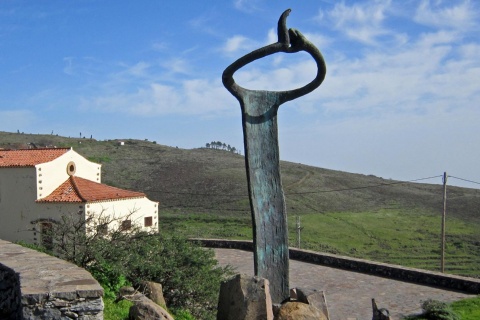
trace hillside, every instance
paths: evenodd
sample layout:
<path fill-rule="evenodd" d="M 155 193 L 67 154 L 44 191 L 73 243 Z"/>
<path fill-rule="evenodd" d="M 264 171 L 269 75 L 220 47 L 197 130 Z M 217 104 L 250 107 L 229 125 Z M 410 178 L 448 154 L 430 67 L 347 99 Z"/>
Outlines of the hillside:
<path fill-rule="evenodd" d="M 393 181 L 369 175 L 355 174 L 319 168 L 288 162 L 280 162 L 287 207 L 290 245 L 312 250 L 328 252 L 431 270 L 439 270 L 443 186 L 439 185 Z M 105 141 L 82 138 L 68 138 L 51 135 L 34 135 L 0 132 L 0 148 L 25 148 L 32 142 L 38 147 L 46 146 L 71 147 L 86 158 L 102 164 L 102 181 L 107 184 L 146 193 L 150 199 L 160 202 L 160 232 L 180 234 L 190 237 L 200 237 L 242 239 L 252 239 L 251 222 L 244 160 L 243 156 L 226 151 L 202 148 L 188 150 L 165 146 L 149 141 L 124 139 Z M 480 190 L 448 186 L 448 191 L 446 247 L 446 270 L 450 273 L 480 277 Z M 301 219 L 301 238 L 297 234 L 296 215 Z"/>
<path fill-rule="evenodd" d="M 249 208 L 244 160 L 243 156 L 226 151 L 202 148 L 188 150 L 165 146 L 149 141 L 123 139 L 106 141 L 99 141 L 92 139 L 69 138 L 52 135 L 36 135 L 0 132 L 0 148 L 28 148 L 27 144 L 32 142 L 39 147 L 49 146 L 72 147 L 79 153 L 91 160 L 102 164 L 102 182 L 115 186 L 145 192 L 148 197 L 161 203 L 161 210 L 175 212 L 249 215 Z M 348 211 L 359 212 L 389 209 L 420 210 L 430 213 L 442 212 L 442 186 L 418 183 L 402 183 L 373 176 L 349 173 L 319 168 L 283 161 L 281 165 L 283 183 L 289 215 Z M 455 217 L 480 221 L 480 190 L 448 186 L 448 214 Z M 119 141 L 124 141 L 124 145 L 120 146 Z"/>

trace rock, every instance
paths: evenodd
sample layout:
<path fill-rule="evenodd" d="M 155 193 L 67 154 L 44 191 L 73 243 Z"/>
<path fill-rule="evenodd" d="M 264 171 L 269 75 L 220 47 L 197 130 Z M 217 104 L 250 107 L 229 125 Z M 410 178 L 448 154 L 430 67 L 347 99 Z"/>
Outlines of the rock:
<path fill-rule="evenodd" d="M 166 303 L 163 294 L 163 289 L 161 284 L 155 282 L 147 281 L 143 281 L 140 287 L 140 291 L 144 293 L 148 298 L 157 304 L 161 306 L 166 306 Z"/>
<path fill-rule="evenodd" d="M 135 304 L 130 308 L 129 313 L 129 319 L 132 320 L 174 320 L 172 316 L 164 309 L 146 297 L 141 295 L 138 300 L 134 301 Z"/>
<path fill-rule="evenodd" d="M 373 315 L 372 320 L 391 320 L 391 318 L 388 310 L 384 308 L 378 308 L 376 303 L 374 298 L 373 300 L 372 298 L 372 303 Z"/>
<path fill-rule="evenodd" d="M 119 289 L 119 294 L 122 296 L 127 296 L 132 295 L 136 293 L 136 291 L 133 287 L 129 286 L 124 286 Z"/>
<path fill-rule="evenodd" d="M 269 283 L 267 279 L 257 277 L 253 277 L 242 274 L 238 274 L 221 284 L 218 306 L 217 320 L 222 320 L 273 320 L 272 304 L 269 287 Z"/>
<path fill-rule="evenodd" d="M 311 289 L 296 288 L 294 290 L 296 297 L 297 301 L 308 304 L 316 308 L 322 312 L 326 317 L 326 319 L 330 319 L 329 316 L 328 308 L 324 292 Z"/>
<path fill-rule="evenodd" d="M 323 313 L 323 312 L 311 305 L 305 303 L 299 302 L 285 302 L 281 307 L 275 319 L 276 320 L 328 320 L 328 318 Z"/>
<path fill-rule="evenodd" d="M 124 286 L 119 289 L 119 292 L 115 301 L 114 302 L 116 303 L 120 301 L 125 299 L 131 301 L 135 301 L 141 299 L 144 295 L 140 292 L 134 288 L 130 286 Z"/>

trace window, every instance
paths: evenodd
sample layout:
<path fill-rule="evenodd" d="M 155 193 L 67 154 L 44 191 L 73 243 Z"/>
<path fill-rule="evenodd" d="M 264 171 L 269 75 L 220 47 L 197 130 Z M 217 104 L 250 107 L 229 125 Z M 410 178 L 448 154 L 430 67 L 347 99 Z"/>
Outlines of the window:
<path fill-rule="evenodd" d="M 150 215 L 149 217 L 145 217 L 144 220 L 144 226 L 147 227 L 151 227 L 153 224 L 153 219 Z"/>
<path fill-rule="evenodd" d="M 75 174 L 76 170 L 76 166 L 74 162 L 72 161 L 70 161 L 67 165 L 67 173 L 69 176 L 73 176 Z"/>
<path fill-rule="evenodd" d="M 121 224 L 120 230 L 121 229 L 122 231 L 126 230 L 130 230 L 132 226 L 131 224 L 131 220 L 124 220 Z"/>

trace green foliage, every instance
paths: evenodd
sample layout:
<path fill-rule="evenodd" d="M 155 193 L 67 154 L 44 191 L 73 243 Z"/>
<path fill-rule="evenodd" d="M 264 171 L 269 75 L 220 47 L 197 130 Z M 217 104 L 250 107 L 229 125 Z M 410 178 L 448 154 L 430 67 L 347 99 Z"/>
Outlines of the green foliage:
<path fill-rule="evenodd" d="M 420 210 L 408 211 L 397 209 L 389 209 L 372 212 L 353 212 L 311 213 L 300 215 L 302 228 L 301 235 L 301 248 L 310 250 L 333 253 L 376 261 L 429 270 L 439 270 L 440 262 L 439 244 L 440 240 L 441 220 L 438 215 L 428 214 Z M 162 211 L 162 224 L 164 228 L 182 234 L 186 237 L 196 237 L 247 240 L 252 240 L 252 225 L 250 215 L 231 214 L 226 213 L 221 216 L 210 214 L 199 214 Z M 447 222 L 446 272 L 473 277 L 480 275 L 480 246 L 478 245 L 480 237 L 480 224 L 450 217 Z M 296 246 L 296 216 L 289 215 L 289 241 L 291 246 Z"/>
<path fill-rule="evenodd" d="M 112 159 L 108 156 L 90 156 L 92 157 L 88 157 L 88 160 L 93 162 L 100 163 L 107 163 L 111 162 Z"/>
<path fill-rule="evenodd" d="M 177 320 L 195 320 L 195 319 L 191 314 L 191 313 L 186 310 L 182 309 L 174 309 L 172 310 L 174 317 L 174 319 Z"/>
<path fill-rule="evenodd" d="M 136 225 L 127 231 L 113 226 L 118 225 L 119 219 L 102 213 L 96 214 L 92 213 L 84 219 L 77 215 L 66 215 L 52 227 L 51 234 L 54 252 L 60 257 L 88 270 L 104 288 L 106 299 L 114 299 L 122 286 L 133 284 L 134 288 L 138 286 L 144 281 L 154 281 L 162 284 L 164 296 L 168 307 L 177 310 L 184 310 L 180 313 L 183 318 L 188 320 L 189 314 L 198 319 L 215 319 L 216 309 L 221 281 L 231 274 L 229 268 L 219 267 L 215 258 L 213 250 L 207 249 L 178 236 L 169 236 L 142 232 Z M 110 225 L 106 234 L 105 224 Z"/>
<path fill-rule="evenodd" d="M 182 315 L 188 319 L 186 310 L 197 319 L 215 319 L 220 283 L 229 273 L 229 268 L 218 267 L 215 259 L 213 250 L 208 250 L 189 242 L 185 239 L 177 236 L 168 237 L 156 234 L 150 234 L 142 232 L 138 232 L 128 236 L 128 241 L 122 242 L 117 242 L 113 245 L 106 243 L 104 253 L 109 255 L 101 257 L 109 264 L 99 263 L 94 263 L 95 268 L 100 268 L 91 273 L 98 276 L 101 282 L 106 283 L 110 291 L 115 292 L 121 285 L 123 280 L 122 275 L 135 286 L 146 280 L 161 283 L 165 299 L 169 308 L 184 309 Z"/>
<path fill-rule="evenodd" d="M 195 317 L 201 319 L 214 319 L 217 305 L 220 282 L 229 274 L 229 269 L 217 266 L 213 250 L 208 250 L 177 236 L 168 237 L 155 234 L 137 233 L 130 241 L 123 256 L 123 264 L 129 267 L 124 272 L 134 285 L 138 284 L 143 280 L 155 281 L 162 284 L 165 299 L 169 308 L 188 310 Z"/>
<path fill-rule="evenodd" d="M 459 315 L 462 320 L 476 320 L 480 319 L 480 296 L 473 298 L 460 300 L 452 303 L 451 306 L 454 311 Z"/>
<path fill-rule="evenodd" d="M 104 320 L 128 320 L 129 310 L 133 303 L 127 300 L 123 300 L 116 302 L 114 298 L 108 297 L 104 297 Z"/>
<path fill-rule="evenodd" d="M 464 320 L 464 317 L 460 318 L 459 314 L 456 313 L 448 303 L 435 300 L 429 299 L 423 302 L 422 307 L 423 313 L 419 315 L 406 317 L 405 320 L 460 320 L 460 319 Z"/>
<path fill-rule="evenodd" d="M 219 141 L 213 141 L 209 143 L 204 144 L 206 148 L 208 148 L 224 150 L 234 153 L 237 153 L 238 150 L 234 147 L 230 146 L 229 144 L 223 143 Z"/>
<path fill-rule="evenodd" d="M 19 241 L 15 243 L 17 244 L 27 248 L 37 251 L 51 255 L 53 255 L 53 253 L 49 250 L 48 250 L 44 247 L 40 245 L 33 244 L 27 243 L 23 241 Z"/>
<path fill-rule="evenodd" d="M 444 302 L 439 301 L 435 300 L 429 299 L 422 304 L 422 308 L 424 312 L 423 316 L 427 319 L 432 320 L 460 320 L 459 316 L 452 310 L 451 306 Z"/>
<path fill-rule="evenodd" d="M 102 262 L 94 261 L 91 265 L 87 266 L 87 269 L 92 275 L 100 284 L 104 289 L 104 297 L 111 299 L 115 299 L 120 288 L 131 284 L 127 279 L 121 272 L 120 268 L 107 262 L 103 261 Z"/>

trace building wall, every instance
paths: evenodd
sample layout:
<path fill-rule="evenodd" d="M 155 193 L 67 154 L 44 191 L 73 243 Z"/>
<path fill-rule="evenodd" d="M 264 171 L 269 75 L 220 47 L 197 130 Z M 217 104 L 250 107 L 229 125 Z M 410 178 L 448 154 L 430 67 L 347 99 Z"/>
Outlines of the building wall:
<path fill-rule="evenodd" d="M 37 183 L 37 199 L 43 198 L 51 193 L 59 186 L 68 179 L 71 174 L 86 179 L 99 183 L 101 183 L 101 165 L 93 162 L 89 161 L 74 151 L 72 149 L 51 162 L 40 164 L 36 166 Z"/>
<path fill-rule="evenodd" d="M 0 168 L 0 238 L 9 241 L 24 241 L 30 243 L 41 243 L 41 233 L 40 223 L 43 221 L 53 220 L 58 221 L 63 214 L 84 212 L 84 203 L 64 203 L 60 204 L 44 203 L 36 203 L 37 195 L 37 179 L 36 168 L 32 167 L 23 167 L 21 168 Z"/>
<path fill-rule="evenodd" d="M 46 196 L 69 178 L 69 166 L 73 161 L 76 176 L 101 183 L 101 165 L 89 161 L 71 149 L 60 157 L 48 163 L 39 164 L 35 167 L 5 168 L 0 168 L 0 238 L 9 241 L 23 241 L 36 244 L 42 243 L 42 228 L 45 228 L 48 221 L 59 221 L 63 215 L 79 215 L 83 216 L 90 213 L 113 215 L 118 218 L 132 213 L 131 222 L 140 226 L 146 231 L 158 231 L 158 203 L 151 201 L 145 197 L 132 199 L 108 201 L 89 203 L 37 203 L 36 200 Z M 151 226 L 145 227 L 145 219 L 149 217 L 146 221 L 151 221 Z M 125 219 L 120 219 L 120 223 Z"/>
<path fill-rule="evenodd" d="M 0 168 L 0 238 L 10 241 L 15 241 L 27 238 L 33 241 L 31 226 L 30 222 L 33 218 L 35 211 L 36 189 L 36 170 L 32 167 L 26 167 L 22 168 Z"/>
<path fill-rule="evenodd" d="M 85 211 L 85 203 L 35 203 L 33 207 L 30 223 L 31 232 L 29 237 L 27 239 L 25 233 L 23 234 L 24 238 L 22 240 L 29 243 L 38 244 L 44 244 L 44 226 L 45 223 L 50 223 L 61 222 L 62 216 L 66 216 L 76 220 L 76 218 L 83 218 Z M 1 234 L 0 238 L 2 238 Z"/>
<path fill-rule="evenodd" d="M 139 198 L 100 202 L 86 203 L 86 215 L 94 214 L 98 216 L 103 215 L 103 216 L 107 215 L 115 219 L 115 222 L 110 225 L 109 228 L 119 228 L 123 221 L 127 220 L 125 217 L 129 216 L 132 225 L 140 226 L 145 231 L 153 231 L 158 232 L 159 228 L 158 215 L 158 203 L 150 200 L 145 197 Z M 145 217 L 147 221 L 151 220 L 152 224 L 151 226 L 145 226 Z"/>

